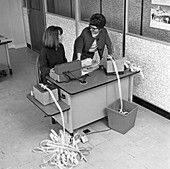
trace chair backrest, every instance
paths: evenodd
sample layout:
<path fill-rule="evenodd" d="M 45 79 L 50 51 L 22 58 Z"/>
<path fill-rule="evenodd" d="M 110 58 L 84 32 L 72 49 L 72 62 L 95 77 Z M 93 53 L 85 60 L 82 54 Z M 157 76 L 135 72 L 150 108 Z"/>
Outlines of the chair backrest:
<path fill-rule="evenodd" d="M 39 58 L 39 54 L 36 59 L 36 82 L 37 84 L 41 83 L 41 74 L 40 67 Z"/>

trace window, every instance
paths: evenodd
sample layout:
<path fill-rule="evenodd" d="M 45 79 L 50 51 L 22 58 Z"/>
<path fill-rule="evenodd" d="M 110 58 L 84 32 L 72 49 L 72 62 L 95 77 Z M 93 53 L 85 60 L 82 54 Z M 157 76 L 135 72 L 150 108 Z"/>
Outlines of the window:
<path fill-rule="evenodd" d="M 22 6 L 25 7 L 26 7 L 26 0 L 22 0 Z"/>
<path fill-rule="evenodd" d="M 80 0 L 81 20 L 85 21 L 89 21 L 91 16 L 95 13 L 100 13 L 102 9 L 101 10 L 102 1 L 100 0 Z"/>
<path fill-rule="evenodd" d="M 36 10 L 40 10 L 40 1 L 38 0 L 31 0 L 29 1 L 30 3 L 30 8 Z"/>
<path fill-rule="evenodd" d="M 170 29 L 163 29 L 157 27 L 157 25 L 163 24 L 161 25 L 166 25 L 166 28 L 167 28 L 169 24 L 162 21 L 162 23 L 154 21 L 155 25 L 156 25 L 155 27 L 151 25 L 152 19 L 151 14 L 152 10 L 156 10 L 159 8 L 160 11 L 164 11 L 165 15 L 167 12 L 170 16 L 170 6 L 168 5 L 151 4 L 155 1 L 147 0 L 129 0 L 128 9 L 128 32 L 131 33 L 147 37 L 158 40 L 168 42 L 170 42 Z M 163 1 L 159 1 L 160 4 L 163 4 Z M 169 1 L 165 1 L 169 4 L 170 4 Z"/>
<path fill-rule="evenodd" d="M 102 12 L 103 14 L 106 18 L 106 26 L 114 29 L 121 30 L 122 32 L 123 28 L 123 24 L 124 10 L 124 5 L 123 1 L 125 0 L 103 0 L 102 7 Z"/>
<path fill-rule="evenodd" d="M 75 12 L 74 7 L 74 0 L 47 0 L 47 12 L 48 12 L 64 16 L 72 18 L 75 18 L 75 15 L 74 12 L 75 14 L 74 10 Z"/>
<path fill-rule="evenodd" d="M 128 9 L 128 31 L 131 33 L 140 35 L 142 30 L 141 24 L 142 20 L 142 2 L 141 0 L 135 1 L 137 0 L 133 1 L 135 0 L 129 0 Z"/>
<path fill-rule="evenodd" d="M 81 20 L 85 21 L 89 21 L 90 17 L 95 13 L 102 13 L 106 18 L 106 26 L 109 27 L 119 30 L 122 30 L 123 28 L 123 0 L 92 0 L 82 0 L 80 1 L 81 11 Z"/>
<path fill-rule="evenodd" d="M 136 34 L 139 35 L 159 40 L 167 42 L 170 42 L 170 27 L 168 31 L 168 29 L 161 29 L 154 27 L 150 26 L 151 20 L 152 20 L 151 15 L 151 11 L 153 7 L 152 2 L 156 1 L 154 0 L 127 0 L 129 1 L 123 0 L 80 0 L 80 13 L 81 11 L 80 17 L 82 21 L 90 22 L 89 21 L 91 16 L 95 13 L 102 13 L 106 18 L 106 26 L 122 32 L 123 31 L 124 21 L 124 2 L 128 3 L 128 24 L 127 22 L 128 28 L 128 33 Z M 75 5 L 74 0 L 46 0 L 47 2 L 47 11 L 56 14 L 72 18 L 75 18 Z M 168 22 L 166 26 L 170 26 L 170 5 L 166 5 L 162 4 L 161 6 L 164 11 L 167 11 L 164 13 L 168 13 L 168 17 L 164 20 Z M 169 1 L 165 1 L 169 4 L 170 4 Z"/>

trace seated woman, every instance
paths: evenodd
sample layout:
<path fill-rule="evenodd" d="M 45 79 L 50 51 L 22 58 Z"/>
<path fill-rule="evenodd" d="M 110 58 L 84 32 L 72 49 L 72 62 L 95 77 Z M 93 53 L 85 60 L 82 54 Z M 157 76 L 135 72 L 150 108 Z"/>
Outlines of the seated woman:
<path fill-rule="evenodd" d="M 104 50 L 105 44 L 109 52 L 107 53 L 112 56 L 113 50 L 112 44 L 107 31 L 104 27 L 106 23 L 106 21 L 105 17 L 101 14 L 95 13 L 97 14 L 95 14 L 91 16 L 89 26 L 85 28 L 84 29 L 80 35 L 75 41 L 74 46 L 73 60 L 82 60 L 88 58 L 90 58 L 95 59 L 95 60 L 99 58 L 99 60 L 102 58 Z M 96 56 L 97 53 L 98 57 L 98 58 Z"/>
<path fill-rule="evenodd" d="M 55 26 L 49 26 L 45 31 L 43 35 L 42 42 L 43 46 L 40 52 L 40 59 L 39 57 L 40 65 L 40 69 L 42 77 L 42 83 L 46 84 L 47 82 L 45 78 L 46 75 L 49 75 L 50 71 L 53 71 L 53 69 L 56 64 L 60 64 L 68 62 L 65 56 L 65 52 L 64 47 L 62 44 L 62 38 L 63 30 L 61 27 Z"/>

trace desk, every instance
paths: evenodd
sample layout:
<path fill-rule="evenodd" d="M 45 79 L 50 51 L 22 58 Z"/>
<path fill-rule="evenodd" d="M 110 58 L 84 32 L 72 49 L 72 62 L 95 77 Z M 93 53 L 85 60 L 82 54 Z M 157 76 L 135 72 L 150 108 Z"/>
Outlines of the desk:
<path fill-rule="evenodd" d="M 64 113 L 65 125 L 67 130 L 71 133 L 76 129 L 102 118 L 106 116 L 106 112 L 105 108 L 119 98 L 118 88 L 116 75 L 111 75 L 107 76 L 102 68 L 90 73 L 86 80 L 87 84 L 82 84 L 78 81 L 72 81 L 68 83 L 59 83 L 52 79 L 51 77 L 47 76 L 46 79 L 53 83 L 59 88 L 61 100 L 70 106 L 70 110 L 66 113 Z M 120 74 L 122 93 L 122 98 L 129 101 L 132 101 L 133 89 L 133 75 L 139 72 L 131 72 L 127 70 L 122 74 Z M 61 117 L 59 115 L 53 116 L 56 121 L 62 125 Z"/>
<path fill-rule="evenodd" d="M 12 70 L 10 62 L 9 54 L 8 49 L 8 43 L 12 42 L 11 40 L 4 38 L 0 38 L 0 70 L 4 70 L 9 69 L 10 74 L 12 74 Z M 1 37 L 3 37 L 2 35 Z"/>

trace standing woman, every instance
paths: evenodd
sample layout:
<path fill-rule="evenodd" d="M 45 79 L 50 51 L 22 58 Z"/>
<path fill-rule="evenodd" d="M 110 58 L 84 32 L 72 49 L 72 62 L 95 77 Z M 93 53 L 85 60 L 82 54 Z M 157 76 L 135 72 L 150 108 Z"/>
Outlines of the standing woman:
<path fill-rule="evenodd" d="M 50 71 L 53 71 L 53 69 L 56 64 L 60 64 L 68 62 L 65 56 L 65 52 L 64 47 L 62 43 L 62 38 L 63 30 L 61 27 L 55 26 L 49 26 L 45 31 L 43 35 L 42 42 L 43 47 L 42 48 L 40 52 L 40 59 L 39 57 L 40 65 L 40 69 L 42 77 L 42 81 L 45 85 L 46 81 L 45 76 L 49 75 Z"/>
<path fill-rule="evenodd" d="M 87 58 L 91 58 L 95 61 L 97 54 L 99 59 L 102 59 L 105 46 L 106 46 L 108 51 L 108 55 L 112 55 L 113 53 L 113 48 L 112 43 L 109 36 L 107 31 L 105 27 L 104 29 L 106 23 L 106 19 L 104 15 L 97 13 L 93 15 L 92 15 L 90 19 L 90 22 L 88 27 L 84 28 L 80 35 L 80 37 L 79 35 L 75 41 L 74 46 L 73 60 L 82 60 Z"/>

